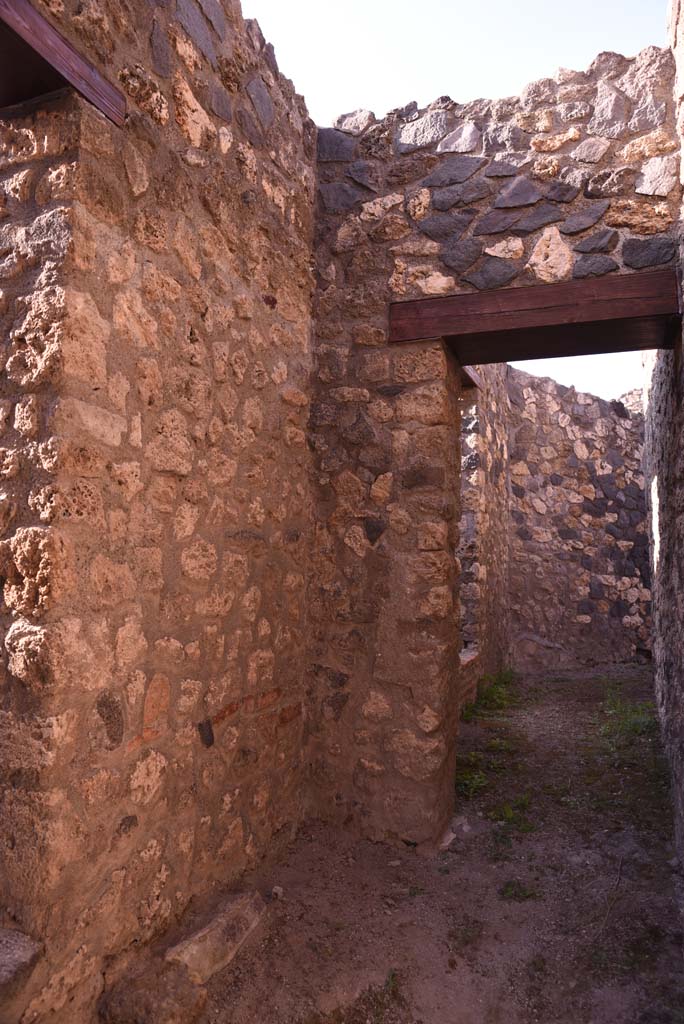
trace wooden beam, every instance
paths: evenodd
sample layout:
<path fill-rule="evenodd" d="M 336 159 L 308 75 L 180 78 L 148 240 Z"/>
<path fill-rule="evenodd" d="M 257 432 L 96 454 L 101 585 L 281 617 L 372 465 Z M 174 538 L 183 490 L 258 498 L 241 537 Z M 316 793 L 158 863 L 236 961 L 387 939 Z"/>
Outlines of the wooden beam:
<path fill-rule="evenodd" d="M 478 373 L 470 366 L 461 365 L 460 369 L 461 385 L 463 390 L 476 390 L 481 388 L 482 384 L 482 379 Z"/>
<path fill-rule="evenodd" d="M 26 77 L 23 63 L 27 58 L 24 43 L 37 54 L 58 74 L 59 78 L 54 77 L 50 85 L 50 75 L 34 61 L 37 78 L 34 95 L 43 87 L 43 79 L 48 79 L 47 92 L 59 87 L 59 83 L 63 78 L 117 125 L 122 126 L 125 120 L 126 104 L 124 95 L 107 81 L 94 66 L 75 49 L 49 22 L 32 7 L 28 0 L 0 0 L 0 20 L 23 42 L 9 47 L 6 39 L 3 49 L 4 60 L 0 66 L 0 82 L 6 79 L 10 81 L 18 75 Z M 9 101 L 15 103 L 29 98 L 26 94 Z M 2 88 L 11 94 L 12 84 L 5 84 Z"/>
<path fill-rule="evenodd" d="M 461 366 L 596 354 L 673 348 L 681 329 L 681 318 L 666 316 L 602 321 L 586 324 L 569 324 L 500 332 L 482 332 L 475 334 L 449 337 L 447 341 Z"/>
<path fill-rule="evenodd" d="M 545 327 L 556 328 L 562 325 L 587 325 L 616 320 L 645 319 L 652 317 L 676 317 L 680 314 L 678 280 L 674 269 L 653 272 L 621 274 L 608 277 L 431 298 L 395 303 L 390 306 L 390 342 L 399 342 L 485 334 L 490 336 Z"/>

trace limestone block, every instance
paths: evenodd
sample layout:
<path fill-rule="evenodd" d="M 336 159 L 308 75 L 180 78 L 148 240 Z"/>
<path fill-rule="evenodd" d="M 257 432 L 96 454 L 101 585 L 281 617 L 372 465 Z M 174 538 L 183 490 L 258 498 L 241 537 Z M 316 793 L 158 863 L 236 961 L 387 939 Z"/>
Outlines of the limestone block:
<path fill-rule="evenodd" d="M 571 249 L 565 244 L 557 227 L 548 227 L 543 233 L 536 245 L 530 257 L 528 266 L 539 279 L 548 283 L 568 279 L 572 274 L 574 259 Z"/>
<path fill-rule="evenodd" d="M 62 398 L 58 403 L 53 416 L 52 426 L 55 431 L 69 437 L 77 437 L 85 433 L 93 439 L 111 447 L 119 447 L 127 428 L 127 419 L 91 404 L 72 398 Z"/>
<path fill-rule="evenodd" d="M 30 975 L 42 951 L 42 945 L 17 929 L 0 928 L 0 998 L 4 1000 L 17 991 L 22 982 Z"/>
<path fill-rule="evenodd" d="M 482 135 L 479 129 L 475 123 L 471 121 L 466 121 L 455 130 L 445 137 L 439 144 L 437 148 L 437 153 L 468 153 L 472 152 L 480 147 L 482 140 Z"/>
<path fill-rule="evenodd" d="M 403 154 L 410 153 L 434 144 L 445 136 L 449 128 L 450 116 L 447 111 L 441 110 L 430 111 L 414 121 L 403 124 L 397 133 L 396 144 L 397 153 Z"/>
<path fill-rule="evenodd" d="M 181 963 L 186 966 L 191 978 L 197 983 L 203 983 L 231 963 L 247 941 L 265 921 L 266 907 L 259 893 L 252 892 L 234 896 L 207 926 L 167 951 L 164 958 L 168 961 Z"/>

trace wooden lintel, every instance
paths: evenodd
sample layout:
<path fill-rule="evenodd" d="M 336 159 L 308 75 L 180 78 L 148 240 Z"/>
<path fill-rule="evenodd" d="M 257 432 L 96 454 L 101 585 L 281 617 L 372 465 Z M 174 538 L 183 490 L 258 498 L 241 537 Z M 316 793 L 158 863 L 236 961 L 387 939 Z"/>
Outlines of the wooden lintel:
<path fill-rule="evenodd" d="M 671 346 L 680 314 L 679 286 L 675 269 L 650 272 L 627 273 L 601 278 L 463 294 L 395 303 L 390 306 L 390 342 L 400 342 L 448 338 L 461 363 L 501 362 L 518 359 Z M 517 352 L 529 350 L 535 354 L 521 355 Z"/>
<path fill-rule="evenodd" d="M 41 15 L 36 11 L 28 0 L 0 0 L 0 21 L 6 26 L 2 49 L 3 60 L 0 69 L 0 93 L 14 97 L 5 103 L 17 103 L 30 98 L 31 86 L 34 81 L 33 95 L 57 89 L 61 81 L 65 80 L 118 126 L 123 126 L 126 112 L 125 96 L 103 77 L 97 69 L 84 57 Z M 24 82 L 21 93 L 16 92 L 20 79 Z M 44 63 L 33 59 L 33 54 L 38 54 Z"/>
<path fill-rule="evenodd" d="M 482 385 L 482 377 L 470 366 L 462 365 L 460 368 L 461 384 L 463 390 L 469 390 L 480 389 Z"/>

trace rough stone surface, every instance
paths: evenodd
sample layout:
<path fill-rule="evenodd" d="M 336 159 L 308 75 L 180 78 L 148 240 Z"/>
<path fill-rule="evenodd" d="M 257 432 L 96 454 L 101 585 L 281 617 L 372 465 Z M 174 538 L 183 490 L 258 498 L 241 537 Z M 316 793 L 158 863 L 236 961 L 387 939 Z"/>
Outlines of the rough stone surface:
<path fill-rule="evenodd" d="M 623 260 L 626 266 L 636 269 L 658 266 L 672 261 L 676 253 L 676 247 L 674 241 L 666 236 L 643 239 L 631 238 L 624 242 L 622 252 Z"/>
<path fill-rule="evenodd" d="M 605 255 L 598 254 L 596 255 L 589 255 L 580 257 L 575 263 L 573 270 L 573 277 L 578 279 L 602 276 L 620 268 L 615 259 Z"/>
<path fill-rule="evenodd" d="M 359 115 L 317 134 L 305 110 L 254 22 L 243 21 L 237 2 L 183 0 L 167 4 L 35 0 L 35 5 L 127 96 L 127 126 L 117 129 L 75 95 L 0 124 L 0 314 L 5 344 L 0 400 L 0 566 L 5 674 L 0 728 L 3 828 L 13 841 L 0 844 L 0 893 L 9 921 L 44 945 L 44 957 L 22 986 L 11 1019 L 27 1024 L 92 1020 L 105 981 L 104 1014 L 117 990 L 131 1020 L 160 1020 L 174 1012 L 171 997 L 156 1005 L 146 983 L 124 975 L 150 942 L 179 926 L 190 901 L 215 900 L 312 813 L 381 840 L 432 843 L 452 815 L 457 708 L 479 675 L 498 671 L 509 659 L 508 535 L 503 530 L 515 460 L 509 457 L 504 368 L 482 367 L 478 463 L 466 467 L 484 504 L 469 495 L 485 541 L 463 553 L 468 590 L 459 596 L 461 370 L 442 341 L 387 345 L 387 308 L 391 301 L 567 279 L 575 266 L 571 245 L 613 227 L 623 242 L 609 250 L 622 272 L 639 273 L 622 259 L 632 235 L 668 237 L 679 217 L 679 193 L 639 197 L 632 188 L 645 160 L 677 153 L 671 70 L 659 51 L 601 60 L 576 78 L 533 83 L 519 99 L 459 105 L 445 98 L 420 111 L 414 103 L 380 121 Z M 478 599 L 477 654 L 460 663 L 459 606 Z M 572 156 L 587 139 L 620 138 L 594 164 Z M 585 188 L 623 188 L 593 221 Z M 602 498 L 580 513 L 622 533 L 625 518 L 607 522 Z M 616 441 L 603 460 L 617 477 L 625 454 Z M 475 147 L 467 152 L 437 151 L 448 136 Z M 555 225 L 585 217 L 566 240 Z M 531 476 L 544 478 L 542 442 Z M 189 988 L 186 1021 L 199 1011 Z"/>
<path fill-rule="evenodd" d="M 643 195 L 665 197 L 669 195 L 678 183 L 679 179 L 679 162 L 677 156 L 673 155 L 652 157 L 643 164 L 642 170 L 638 177 L 636 185 L 636 192 Z"/>
<path fill-rule="evenodd" d="M 475 122 L 469 121 L 459 126 L 456 130 L 445 137 L 439 144 L 437 148 L 437 153 L 470 153 L 479 148 L 482 140 L 482 135 Z"/>
<path fill-rule="evenodd" d="M 621 402 L 609 402 L 512 369 L 507 377 L 511 407 L 509 434 L 511 496 L 511 550 L 510 554 L 512 657 L 518 668 L 528 669 L 551 664 L 558 668 L 628 662 L 639 656 L 646 657 L 650 644 L 650 581 L 644 479 L 641 464 L 644 427 L 643 414 L 631 411 Z"/>

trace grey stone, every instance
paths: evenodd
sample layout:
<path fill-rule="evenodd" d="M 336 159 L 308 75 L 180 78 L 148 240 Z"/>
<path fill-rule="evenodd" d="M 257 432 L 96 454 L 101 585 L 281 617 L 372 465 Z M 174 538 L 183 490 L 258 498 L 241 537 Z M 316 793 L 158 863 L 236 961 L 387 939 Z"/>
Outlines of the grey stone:
<path fill-rule="evenodd" d="M 484 130 L 483 137 L 483 144 L 487 153 L 494 153 L 504 151 L 517 151 L 525 149 L 529 143 L 528 137 L 518 126 L 509 123 L 501 124 L 490 123 Z"/>
<path fill-rule="evenodd" d="M 456 130 L 447 135 L 439 144 L 437 148 L 437 153 L 468 153 L 473 151 L 481 146 L 482 138 L 482 134 L 475 123 L 471 121 L 467 121 L 459 126 Z"/>
<path fill-rule="evenodd" d="M 157 19 L 155 17 L 153 24 L 150 41 L 152 56 L 152 65 L 154 72 L 162 77 L 167 77 L 172 73 L 173 64 L 169 38 Z"/>
<path fill-rule="evenodd" d="M 42 950 L 42 945 L 22 932 L 12 929 L 0 928 L 0 993 L 1 997 L 7 997 L 14 992 L 22 981 L 31 973 Z"/>
<path fill-rule="evenodd" d="M 515 210 L 493 210 L 486 214 L 476 226 L 473 232 L 474 235 L 497 234 L 507 231 L 522 217 L 522 210 L 513 209 Z"/>
<path fill-rule="evenodd" d="M 216 66 L 217 58 L 213 35 L 209 26 L 201 10 L 193 0 L 177 0 L 177 8 L 176 15 L 179 22 L 193 42 L 212 65 Z"/>
<path fill-rule="evenodd" d="M 248 84 L 246 89 L 258 118 L 263 128 L 267 131 L 271 126 L 275 118 L 275 109 L 269 92 L 265 84 L 261 78 L 257 77 Z"/>
<path fill-rule="evenodd" d="M 582 162 L 591 163 L 597 163 L 604 157 L 611 145 L 611 140 L 596 137 L 584 139 L 575 149 L 571 154 L 573 158 Z"/>
<path fill-rule="evenodd" d="M 521 94 L 521 104 L 525 110 L 532 110 L 542 106 L 547 106 L 555 103 L 557 95 L 557 84 L 552 78 L 544 78 L 528 84 L 523 90 Z"/>
<path fill-rule="evenodd" d="M 339 116 L 334 123 L 334 127 L 339 130 L 354 136 L 358 136 L 364 133 L 376 120 L 374 113 L 368 110 L 361 109 L 356 111 Z"/>
<path fill-rule="evenodd" d="M 229 93 L 219 83 L 214 83 L 211 88 L 210 93 L 210 107 L 213 113 L 229 124 L 232 120 L 232 105 Z"/>
<path fill-rule="evenodd" d="M 601 276 L 618 269 L 619 265 L 615 260 L 608 256 L 602 255 L 589 255 L 587 256 L 582 256 L 577 260 L 573 269 L 573 277 L 578 279 L 590 277 Z"/>
<path fill-rule="evenodd" d="M 418 223 L 419 230 L 428 237 L 436 241 L 443 241 L 460 238 L 472 222 L 477 213 L 473 210 L 465 210 L 457 214 L 439 213 L 426 218 Z"/>
<path fill-rule="evenodd" d="M 347 174 L 355 181 L 371 191 L 377 192 L 379 188 L 379 174 L 378 169 L 375 165 L 368 161 L 357 161 L 348 167 Z"/>
<path fill-rule="evenodd" d="M 564 203 L 572 202 L 577 196 L 580 190 L 577 185 L 566 181 L 555 181 L 548 188 L 546 194 L 546 198 L 555 202 Z"/>
<path fill-rule="evenodd" d="M 618 168 L 606 169 L 601 171 L 591 177 L 585 187 L 585 195 L 592 198 L 623 195 L 632 190 L 637 172 L 633 168 L 625 167 Z"/>
<path fill-rule="evenodd" d="M 436 189 L 432 194 L 432 205 L 436 210 L 445 211 L 455 206 L 465 205 L 477 201 L 490 195 L 490 188 L 486 181 L 480 179 L 441 189 Z"/>
<path fill-rule="evenodd" d="M 652 98 L 649 98 L 637 106 L 629 122 L 629 131 L 634 134 L 637 134 L 650 131 L 660 126 L 665 122 L 667 114 L 667 105 L 665 101 L 658 101 Z"/>
<path fill-rule="evenodd" d="M 661 265 L 669 262 L 675 257 L 676 247 L 672 238 L 665 236 L 652 236 L 644 239 L 636 238 L 629 238 L 624 242 L 622 250 L 623 260 L 626 266 L 635 269 Z"/>
<path fill-rule="evenodd" d="M 464 155 L 459 155 L 447 159 L 436 168 L 422 183 L 425 187 L 444 187 L 465 182 L 484 166 L 487 161 L 483 158 Z"/>
<path fill-rule="evenodd" d="M 325 209 L 330 213 L 343 213 L 348 212 L 361 202 L 367 198 L 367 194 L 355 187 L 344 183 L 334 183 L 320 186 L 320 193 Z"/>
<path fill-rule="evenodd" d="M 584 120 L 590 117 L 594 108 L 586 101 L 579 100 L 577 101 L 567 102 L 559 104 L 556 109 L 562 123 L 570 123 Z"/>
<path fill-rule="evenodd" d="M 577 234 L 593 226 L 604 216 L 610 205 L 610 200 L 606 200 L 594 203 L 582 210 L 570 216 L 561 227 L 560 229 L 563 234 Z"/>
<path fill-rule="evenodd" d="M 406 123 L 399 129 L 396 140 L 396 148 L 398 153 L 409 153 L 430 146 L 442 139 L 448 131 L 450 119 L 449 112 L 442 110 L 431 111 L 414 121 Z"/>
<path fill-rule="evenodd" d="M 672 154 L 665 156 L 658 156 L 648 159 L 643 165 L 636 184 L 636 192 L 643 195 L 665 197 L 673 190 L 679 179 L 679 160 L 677 154 Z"/>
<path fill-rule="evenodd" d="M 347 134 L 332 128 L 318 130 L 318 159 L 322 162 L 345 162 L 353 159 L 357 146 L 355 139 Z"/>
<path fill-rule="evenodd" d="M 220 3 L 216 0 L 199 0 L 201 8 L 217 34 L 222 41 L 225 39 L 227 25 L 225 13 Z"/>
<path fill-rule="evenodd" d="M 453 242 L 443 248 L 441 256 L 442 262 L 449 268 L 459 273 L 462 273 L 471 267 L 481 255 L 483 249 L 482 244 L 472 239 L 464 239 L 464 240 Z"/>
<path fill-rule="evenodd" d="M 501 287 L 511 282 L 521 272 L 521 264 L 508 260 L 487 256 L 478 270 L 464 275 L 464 280 L 481 290 Z"/>
<path fill-rule="evenodd" d="M 574 251 L 586 254 L 606 252 L 612 251 L 616 248 L 619 241 L 619 234 L 615 229 L 609 228 L 605 228 L 578 242 L 574 247 Z"/>
<path fill-rule="evenodd" d="M 494 208 L 510 208 L 533 205 L 542 198 L 542 194 L 534 183 L 522 175 L 516 178 L 504 187 L 494 203 Z"/>
<path fill-rule="evenodd" d="M 627 131 L 627 121 L 629 117 L 629 101 L 614 86 L 603 80 L 598 84 L 596 101 L 592 118 L 587 127 L 587 131 L 593 135 L 597 135 L 612 139 L 618 138 Z"/>
<path fill-rule="evenodd" d="M 517 235 L 526 235 L 550 224 L 561 221 L 566 214 L 554 204 L 547 202 L 543 202 L 525 214 L 516 224 L 512 232 Z"/>

